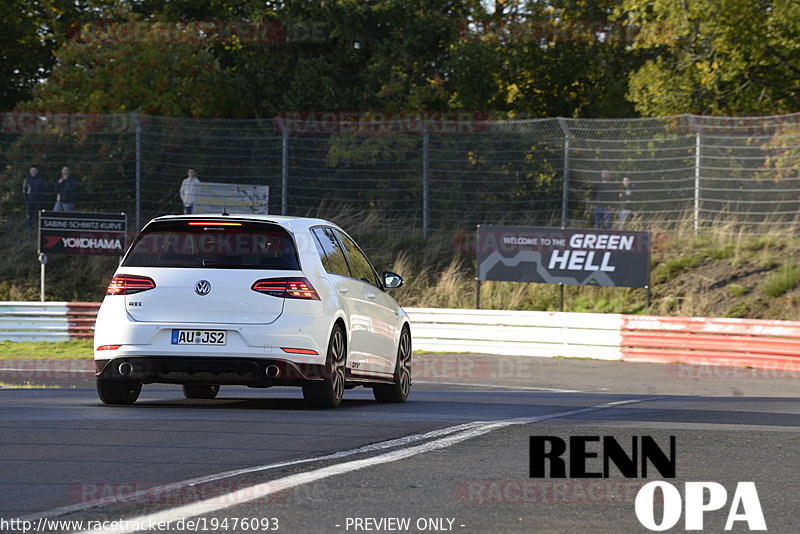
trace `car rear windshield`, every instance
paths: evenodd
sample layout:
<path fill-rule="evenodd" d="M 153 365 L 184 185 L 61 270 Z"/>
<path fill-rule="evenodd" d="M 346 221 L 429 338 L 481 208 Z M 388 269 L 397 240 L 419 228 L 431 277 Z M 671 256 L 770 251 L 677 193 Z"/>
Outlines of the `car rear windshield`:
<path fill-rule="evenodd" d="M 275 224 L 240 221 L 194 220 L 161 221 L 148 225 L 134 242 L 123 263 L 124 266 L 139 267 L 214 268 L 231 269 L 300 270 L 293 238 L 286 230 Z"/>

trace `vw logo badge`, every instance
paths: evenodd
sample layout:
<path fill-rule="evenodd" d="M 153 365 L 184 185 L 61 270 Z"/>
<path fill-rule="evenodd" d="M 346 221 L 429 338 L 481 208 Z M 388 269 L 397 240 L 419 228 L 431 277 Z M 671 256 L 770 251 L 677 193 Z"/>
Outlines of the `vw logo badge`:
<path fill-rule="evenodd" d="M 205 280 L 200 280 L 195 284 L 194 289 L 197 294 L 201 296 L 204 296 L 210 293 L 211 285 L 209 281 Z"/>

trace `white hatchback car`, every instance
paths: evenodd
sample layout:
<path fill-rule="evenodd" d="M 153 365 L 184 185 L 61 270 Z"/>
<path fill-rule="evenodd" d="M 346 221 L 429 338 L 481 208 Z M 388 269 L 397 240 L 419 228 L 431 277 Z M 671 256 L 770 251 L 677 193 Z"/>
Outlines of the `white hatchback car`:
<path fill-rule="evenodd" d="M 181 383 L 186 398 L 214 399 L 221 385 L 243 385 L 253 387 L 302 386 L 304 398 L 314 407 L 338 407 L 345 389 L 360 386 L 372 387 L 376 400 L 383 402 L 405 402 L 411 389 L 411 328 L 406 313 L 386 291 L 403 283 L 401 276 L 385 271 L 380 278 L 355 241 L 336 225 L 321 219 L 260 215 L 222 215 L 161 216 L 149 222 L 131 245 L 109 285 L 96 322 L 94 344 L 98 396 L 106 404 L 131 404 L 137 400 L 143 383 Z"/>

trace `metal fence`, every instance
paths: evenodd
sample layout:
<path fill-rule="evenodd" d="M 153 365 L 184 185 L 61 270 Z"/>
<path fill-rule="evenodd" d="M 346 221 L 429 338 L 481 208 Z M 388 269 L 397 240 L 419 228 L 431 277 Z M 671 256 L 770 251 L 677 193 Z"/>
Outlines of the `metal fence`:
<path fill-rule="evenodd" d="M 729 225 L 739 231 L 758 233 L 770 225 L 796 223 L 800 204 L 800 114 L 766 117 L 710 117 L 689 115 L 636 119 L 546 119 L 491 121 L 474 114 L 461 114 L 462 120 L 415 119 L 409 113 L 398 119 L 375 121 L 368 114 L 344 121 L 341 113 L 290 114 L 278 119 L 228 120 L 154 117 L 141 115 L 69 115 L 0 113 L 0 206 L 5 217 L 23 216 L 22 181 L 30 164 L 37 164 L 48 186 L 45 208 L 51 208 L 51 191 L 62 166 L 69 166 L 78 183 L 76 209 L 90 211 L 126 211 L 137 228 L 153 216 L 181 211 L 178 189 L 188 166 L 195 167 L 202 181 L 270 185 L 269 212 L 334 218 L 346 211 L 375 212 L 381 221 L 428 234 L 437 230 L 469 228 L 476 224 L 540 224 L 573 227 L 592 226 L 591 191 L 600 182 L 601 170 L 609 170 L 612 192 L 622 191 L 622 177 L 631 179 L 633 193 L 627 206 L 635 221 L 656 228 L 688 223 L 696 227 Z M 615 193 L 610 201 L 612 211 L 623 208 Z"/>

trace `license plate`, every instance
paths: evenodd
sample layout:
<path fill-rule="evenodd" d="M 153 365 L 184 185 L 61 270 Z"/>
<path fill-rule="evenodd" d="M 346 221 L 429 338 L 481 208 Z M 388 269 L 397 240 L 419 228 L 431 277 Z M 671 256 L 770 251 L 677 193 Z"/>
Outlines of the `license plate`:
<path fill-rule="evenodd" d="M 225 345 L 226 341 L 226 331 L 192 330 L 186 330 L 172 329 L 172 345 Z"/>

